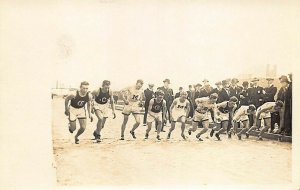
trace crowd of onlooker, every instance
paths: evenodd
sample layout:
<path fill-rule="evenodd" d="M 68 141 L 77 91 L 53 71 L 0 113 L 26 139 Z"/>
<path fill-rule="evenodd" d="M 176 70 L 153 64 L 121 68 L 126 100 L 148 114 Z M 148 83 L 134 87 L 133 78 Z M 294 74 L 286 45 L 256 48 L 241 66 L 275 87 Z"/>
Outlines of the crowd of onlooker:
<path fill-rule="evenodd" d="M 234 96 L 238 98 L 238 106 L 254 104 L 257 108 L 266 102 L 273 102 L 280 99 L 284 104 L 283 114 L 275 113 L 271 114 L 271 132 L 281 133 L 290 136 L 292 135 L 292 73 L 287 76 L 283 75 L 279 78 L 280 85 L 274 85 L 274 81 L 279 80 L 274 78 L 267 78 L 261 79 L 255 78 L 241 82 L 236 78 L 219 81 L 215 83 L 215 87 L 212 86 L 206 78 L 200 83 L 188 86 L 189 90 L 187 91 L 188 95 L 188 99 L 193 107 L 195 109 L 195 99 L 197 98 L 206 97 L 213 93 L 218 93 L 218 98 L 217 103 L 228 101 L 230 97 Z M 165 78 L 163 86 L 156 88 L 164 91 L 164 96 L 167 106 L 167 118 L 169 115 L 169 109 L 174 99 L 175 98 L 179 97 L 180 91 L 183 91 L 183 87 L 180 87 L 178 92 L 174 94 L 173 89 L 169 88 L 170 80 Z M 150 99 L 155 96 L 153 84 L 149 84 L 148 88 L 144 90 L 145 98 L 145 112 L 144 123 L 146 123 L 146 117 Z M 259 83 L 264 82 L 267 81 L 266 85 L 260 87 Z M 189 116 L 193 117 L 193 109 L 191 109 Z M 274 131 L 276 125 L 279 125 L 279 130 Z M 250 120 L 250 126 L 254 123 Z"/>

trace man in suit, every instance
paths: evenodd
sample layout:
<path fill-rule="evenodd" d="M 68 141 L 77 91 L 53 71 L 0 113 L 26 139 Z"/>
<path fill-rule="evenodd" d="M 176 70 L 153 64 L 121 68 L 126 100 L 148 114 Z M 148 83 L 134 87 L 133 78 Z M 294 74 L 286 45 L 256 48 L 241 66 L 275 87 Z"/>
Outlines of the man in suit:
<path fill-rule="evenodd" d="M 179 97 L 180 97 L 180 93 L 183 91 L 183 87 L 179 87 L 179 91 L 175 94 L 175 99 Z"/>
<path fill-rule="evenodd" d="M 194 107 L 193 105 L 194 95 L 195 92 L 192 85 L 187 86 L 189 87 L 189 88 L 188 92 L 187 90 L 188 96 L 187 98 L 190 103 L 190 107 L 189 116 L 187 117 L 191 118 L 193 117 Z"/>
<path fill-rule="evenodd" d="M 166 79 L 162 82 L 164 82 L 164 86 L 160 87 L 158 87 L 158 89 L 163 91 L 164 93 L 164 99 L 166 102 L 167 111 L 166 114 L 168 118 L 169 122 L 170 123 L 171 123 L 170 112 L 170 106 L 171 106 L 174 99 L 173 91 L 170 87 L 169 89 L 170 81 L 169 79 Z M 162 126 L 161 132 L 165 132 L 164 129 L 163 129 L 166 124 L 166 121 Z"/>
<path fill-rule="evenodd" d="M 216 86 L 217 87 L 213 89 L 212 93 L 217 93 L 218 95 L 218 97 L 222 96 L 221 95 L 222 89 L 222 85 L 221 81 L 219 81 L 215 83 Z M 218 98 L 216 103 L 221 103 L 220 99 L 221 98 Z"/>
<path fill-rule="evenodd" d="M 145 111 L 143 121 L 143 125 L 146 126 L 147 124 L 147 117 L 149 105 L 149 103 L 152 98 L 154 98 L 154 92 L 153 90 L 154 84 L 148 84 L 149 87 L 148 88 L 144 90 L 145 100 L 145 106 L 144 104 Z"/>
<path fill-rule="evenodd" d="M 201 93 L 200 95 L 202 85 L 199 83 L 195 85 L 195 90 L 193 100 L 193 102 L 194 108 L 196 104 L 195 103 L 195 99 L 200 98 Z"/>
<path fill-rule="evenodd" d="M 255 105 L 256 108 L 260 107 L 264 102 L 264 99 L 263 88 L 259 86 L 258 86 L 257 82 L 260 80 L 257 78 L 255 78 L 251 81 L 253 85 L 253 87 L 249 88 L 249 104 L 251 104 Z M 252 120 L 254 119 L 249 118 L 250 127 L 251 126 L 252 126 L 254 121 Z"/>
<path fill-rule="evenodd" d="M 210 93 L 211 95 L 213 89 L 210 85 L 208 80 L 206 79 L 204 79 L 203 82 L 203 87 L 200 92 L 200 97 L 206 97 L 210 96 Z"/>
<path fill-rule="evenodd" d="M 237 78 L 233 78 L 231 81 L 231 86 L 229 88 L 229 96 L 231 97 L 235 96 L 235 97 L 239 98 L 239 94 L 241 93 L 242 89 L 242 87 L 240 86 L 238 86 L 238 82 L 239 82 Z"/>
<path fill-rule="evenodd" d="M 220 103 L 220 102 L 229 101 L 229 97 L 230 99 L 229 94 L 230 94 L 229 89 L 229 84 L 228 80 L 223 80 L 222 83 L 223 88 L 221 90 L 218 95 L 219 95 L 217 102 Z"/>
<path fill-rule="evenodd" d="M 251 105 L 249 103 L 249 87 L 248 89 L 249 84 L 248 81 L 244 81 L 242 84 L 242 89 L 239 95 L 240 102 L 240 106 L 244 105 L 245 106 Z"/>
<path fill-rule="evenodd" d="M 275 97 L 274 99 L 276 92 L 277 94 L 277 86 L 276 88 L 273 84 L 274 79 L 272 78 L 267 78 L 268 86 L 264 88 L 263 92 L 264 94 L 264 102 L 275 102 Z M 280 118 L 278 112 L 275 112 L 271 113 L 271 128 L 270 126 L 271 132 L 274 130 L 275 123 L 279 124 L 280 122 Z"/>

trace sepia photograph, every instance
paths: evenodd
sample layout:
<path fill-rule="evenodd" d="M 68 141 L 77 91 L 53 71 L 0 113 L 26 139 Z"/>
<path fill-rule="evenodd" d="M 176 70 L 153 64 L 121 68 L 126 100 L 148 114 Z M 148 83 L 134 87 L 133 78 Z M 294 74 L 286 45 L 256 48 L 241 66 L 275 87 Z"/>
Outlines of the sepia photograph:
<path fill-rule="evenodd" d="M 76 1 L 61 0 L 57 1 L 5 1 L 1 2 L 0 34 L 2 62 L 3 90 L 11 80 L 9 94 L 23 99 L 15 103 L 18 107 L 13 106 L 14 97 L 8 100 L 1 96 L 1 102 L 19 113 L 20 117 L 14 116 L 0 109 L 3 118 L 8 117 L 11 124 L 17 119 L 22 126 L 24 133 L 10 126 L 14 132 L 1 132 L 1 150 L 8 156 L 1 159 L 0 189 L 11 189 L 36 188 L 28 179 L 34 179 L 38 188 L 71 189 L 107 188 L 120 189 L 242 189 L 300 189 L 299 176 L 299 129 L 296 122 L 298 113 L 297 98 L 297 65 L 300 59 L 300 15 L 300 2 L 296 0 L 282 1 L 234 1 L 174 0 L 160 1 L 108 0 Z M 21 158 L 28 159 L 27 167 L 20 167 Z M 19 140 L 19 145 L 12 143 L 11 134 Z M 31 177 L 35 167 L 42 171 Z M 20 168 L 26 170 L 25 174 L 17 174 Z M 30 102 L 25 96 L 31 96 L 35 103 Z M 24 128 L 29 124 L 34 129 Z M 24 145 L 25 141 L 35 145 Z M 43 178 L 52 186 L 42 182 Z M 21 74 L 9 75 L 8 72 Z M 28 119 L 28 124 L 22 124 Z"/>

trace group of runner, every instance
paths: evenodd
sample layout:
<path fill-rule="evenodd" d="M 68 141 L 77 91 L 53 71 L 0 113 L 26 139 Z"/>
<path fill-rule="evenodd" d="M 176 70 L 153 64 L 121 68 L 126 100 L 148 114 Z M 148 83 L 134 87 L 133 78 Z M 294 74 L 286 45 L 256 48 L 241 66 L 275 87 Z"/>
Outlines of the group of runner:
<path fill-rule="evenodd" d="M 241 140 L 243 134 L 248 138 L 251 131 L 261 127 L 262 119 L 264 124 L 258 135 L 258 140 L 262 140 L 264 133 L 270 128 L 271 122 L 271 113 L 278 112 L 282 112 L 283 106 L 283 102 L 279 100 L 275 102 L 267 102 L 257 108 L 253 104 L 237 107 L 238 99 L 234 95 L 227 101 L 217 103 L 218 93 L 212 93 L 207 97 L 203 97 L 195 99 L 196 106 L 193 114 L 191 127 L 187 130 L 189 135 L 197 131 L 199 124 L 204 127 L 196 134 L 196 139 L 203 141 L 201 136 L 209 130 L 210 123 L 214 123 L 214 127 L 211 129 L 210 136 L 215 135 L 217 140 L 221 140 L 220 135 L 227 134 L 230 139 L 232 134 L 237 134 L 238 139 Z M 86 111 L 90 120 L 93 121 L 93 113 L 98 118 L 97 125 L 93 133 L 97 143 L 101 142 L 101 132 L 109 115 L 109 110 L 112 110 L 113 119 L 116 117 L 113 97 L 113 93 L 110 89 L 110 81 L 104 80 L 100 88 L 89 93 L 88 89 L 89 83 L 85 81 L 81 82 L 79 90 L 67 96 L 65 100 L 65 115 L 67 115 L 69 120 L 69 132 L 72 133 L 76 130 L 76 118 L 79 121 L 80 127 L 75 136 L 75 143 L 79 144 L 79 136 L 85 131 L 87 119 Z M 131 136 L 136 139 L 135 131 L 141 123 L 140 116 L 144 101 L 143 81 L 138 79 L 135 85 L 124 89 L 120 92 L 121 98 L 125 103 L 122 113 L 124 117 L 121 127 L 121 140 L 125 139 L 125 130 L 130 115 L 133 115 L 135 122 L 130 132 Z M 158 89 L 155 93 L 155 97 L 150 100 L 148 109 L 147 120 L 147 128 L 145 132 L 145 139 L 149 139 L 149 134 L 154 121 L 156 126 L 156 139 L 161 140 L 160 134 L 163 123 L 166 121 L 166 102 L 163 98 L 164 92 Z M 185 134 L 186 122 L 192 106 L 188 98 L 188 93 L 182 90 L 179 97 L 172 102 L 170 109 L 170 114 L 171 126 L 168 132 L 167 139 L 170 139 L 172 132 L 175 128 L 176 121 L 181 124 L 181 136 L 185 141 L 187 137 Z M 252 126 L 248 126 L 250 117 L 254 121 Z M 238 133 L 235 126 L 239 125 L 241 129 Z"/>

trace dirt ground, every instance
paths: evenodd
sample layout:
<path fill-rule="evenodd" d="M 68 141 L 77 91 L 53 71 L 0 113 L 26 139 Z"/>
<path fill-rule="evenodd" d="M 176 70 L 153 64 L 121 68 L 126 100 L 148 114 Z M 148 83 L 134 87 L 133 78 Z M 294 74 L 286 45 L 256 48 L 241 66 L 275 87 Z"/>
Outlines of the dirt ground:
<path fill-rule="evenodd" d="M 174 184 L 181 185 L 187 184 L 191 185 L 212 184 L 282 184 L 291 183 L 292 178 L 291 167 L 292 147 L 291 143 L 286 143 L 268 140 L 258 141 L 253 137 L 238 141 L 236 136 L 229 140 L 223 137 L 221 141 L 216 141 L 215 138 L 204 138 L 203 142 L 196 141 L 195 135 L 189 136 L 188 141 L 183 141 L 180 135 L 180 126 L 176 127 L 170 140 L 166 140 L 167 133 L 161 133 L 162 140 L 159 142 L 155 139 L 154 126 L 151 132 L 148 140 L 144 140 L 144 136 L 146 127 L 140 126 L 136 131 L 137 140 L 134 140 L 129 133 L 134 120 L 131 115 L 125 134 L 125 141 L 120 141 L 120 129 L 123 117 L 120 111 L 117 111 L 117 119 L 109 118 L 102 132 L 103 142 L 99 143 L 94 143 L 92 134 L 96 124 L 96 119 L 95 115 L 93 123 L 88 122 L 87 128 L 84 134 L 80 137 L 80 144 L 74 144 L 74 135 L 68 132 L 67 123 L 67 118 L 64 114 L 64 99 L 54 98 L 52 102 L 53 115 L 52 116 L 53 145 L 55 161 L 55 166 L 57 170 L 57 180 L 59 185 L 156 185 Z"/>

